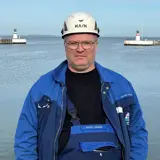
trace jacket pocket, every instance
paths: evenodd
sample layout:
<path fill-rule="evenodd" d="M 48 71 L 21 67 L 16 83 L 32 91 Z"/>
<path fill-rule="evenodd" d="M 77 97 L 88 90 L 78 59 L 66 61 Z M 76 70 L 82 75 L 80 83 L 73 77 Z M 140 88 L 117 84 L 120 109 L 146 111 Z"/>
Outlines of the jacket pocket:
<path fill-rule="evenodd" d="M 123 108 L 123 115 L 125 122 L 127 126 L 130 124 L 130 121 L 132 113 L 132 108 L 135 102 L 134 103 L 134 99 L 133 96 L 127 96 L 129 97 L 125 97 L 118 100 L 116 100 L 116 106 L 119 107 L 119 106 Z"/>
<path fill-rule="evenodd" d="M 38 131 L 37 129 L 38 135 L 38 150 L 40 150 L 40 148 L 43 148 L 42 138 L 44 135 L 44 133 L 46 125 L 47 123 L 47 126 L 51 124 L 48 124 L 48 119 L 50 119 L 49 122 L 52 123 L 52 128 L 50 128 L 50 130 L 54 130 L 55 132 L 55 124 L 53 124 L 54 120 L 51 120 L 50 115 L 51 113 L 53 118 L 54 119 L 56 115 L 56 109 L 57 107 L 56 102 L 51 100 L 49 96 L 44 95 L 40 100 L 36 102 L 37 110 L 38 126 Z"/>
<path fill-rule="evenodd" d="M 116 146 L 113 142 L 80 142 L 80 147 L 83 152 L 89 152 L 93 151 L 98 152 L 108 152 L 110 149 L 117 148 L 117 144 Z"/>

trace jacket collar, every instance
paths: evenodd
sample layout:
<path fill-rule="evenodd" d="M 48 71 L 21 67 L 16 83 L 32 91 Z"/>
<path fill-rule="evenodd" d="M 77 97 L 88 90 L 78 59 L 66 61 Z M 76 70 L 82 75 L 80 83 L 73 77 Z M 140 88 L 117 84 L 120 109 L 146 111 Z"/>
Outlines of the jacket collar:
<path fill-rule="evenodd" d="M 68 65 L 68 64 L 67 60 L 64 60 L 59 66 L 55 68 L 53 72 L 53 76 L 54 80 L 62 84 L 65 84 L 65 75 Z M 106 68 L 105 68 L 95 61 L 95 66 L 98 71 L 98 72 L 100 75 L 101 81 L 104 82 L 114 82 L 114 78 L 112 74 L 112 71 Z"/>

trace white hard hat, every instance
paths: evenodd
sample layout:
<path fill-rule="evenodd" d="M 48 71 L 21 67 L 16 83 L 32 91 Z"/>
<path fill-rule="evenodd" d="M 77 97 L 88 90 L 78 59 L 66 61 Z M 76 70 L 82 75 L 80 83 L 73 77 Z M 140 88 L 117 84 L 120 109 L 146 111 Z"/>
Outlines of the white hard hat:
<path fill-rule="evenodd" d="M 65 20 L 63 28 L 61 32 L 62 34 L 62 38 L 65 38 L 63 37 L 70 34 L 79 33 L 91 33 L 97 35 L 99 38 L 99 29 L 97 25 L 97 23 L 94 18 L 90 15 L 86 13 L 82 12 L 79 12 L 75 13 L 71 15 Z"/>

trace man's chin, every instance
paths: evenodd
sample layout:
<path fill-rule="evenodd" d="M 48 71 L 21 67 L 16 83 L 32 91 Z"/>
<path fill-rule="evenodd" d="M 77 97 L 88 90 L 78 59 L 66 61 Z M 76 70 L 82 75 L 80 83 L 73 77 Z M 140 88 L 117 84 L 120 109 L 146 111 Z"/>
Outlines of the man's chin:
<path fill-rule="evenodd" d="M 78 72 L 83 72 L 85 71 L 90 67 L 86 64 L 73 64 L 72 66 L 74 70 Z"/>

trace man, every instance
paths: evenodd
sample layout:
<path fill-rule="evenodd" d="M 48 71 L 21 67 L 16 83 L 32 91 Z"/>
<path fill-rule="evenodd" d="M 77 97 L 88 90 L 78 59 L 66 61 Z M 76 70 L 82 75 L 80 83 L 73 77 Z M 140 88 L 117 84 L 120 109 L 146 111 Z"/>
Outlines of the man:
<path fill-rule="evenodd" d="M 67 18 L 62 29 L 62 38 L 64 39 L 64 43 L 67 60 L 61 63 L 58 67 L 39 78 L 37 82 L 33 85 L 28 94 L 24 103 L 17 127 L 15 138 L 15 146 L 14 144 L 16 160 L 82 160 L 80 159 L 86 160 L 90 159 L 95 160 L 105 160 L 109 159 L 116 160 L 147 160 L 148 144 L 148 135 L 145 126 L 141 109 L 135 92 L 130 82 L 121 75 L 103 67 L 95 61 L 96 50 L 98 45 L 99 29 L 94 18 L 86 13 L 75 13 Z"/>

